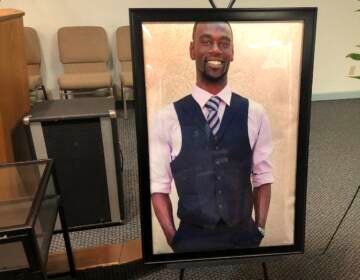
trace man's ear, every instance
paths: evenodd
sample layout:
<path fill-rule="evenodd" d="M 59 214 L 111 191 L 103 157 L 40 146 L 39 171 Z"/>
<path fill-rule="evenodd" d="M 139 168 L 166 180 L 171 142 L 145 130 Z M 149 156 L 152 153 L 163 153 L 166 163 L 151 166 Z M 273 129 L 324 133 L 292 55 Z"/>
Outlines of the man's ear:
<path fill-rule="evenodd" d="M 192 42 L 194 41 L 190 42 L 189 50 L 190 56 L 192 60 L 195 60 L 194 47 L 194 42 Z"/>
<path fill-rule="evenodd" d="M 232 45 L 232 51 L 231 60 L 229 61 L 233 61 L 234 59 L 234 49 Z"/>

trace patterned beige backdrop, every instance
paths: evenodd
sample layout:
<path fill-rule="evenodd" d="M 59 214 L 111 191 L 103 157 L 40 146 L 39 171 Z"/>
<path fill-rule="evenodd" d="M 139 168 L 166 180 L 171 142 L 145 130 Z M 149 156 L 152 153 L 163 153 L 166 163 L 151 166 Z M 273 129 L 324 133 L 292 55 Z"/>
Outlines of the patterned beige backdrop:
<path fill-rule="evenodd" d="M 263 105 L 269 116 L 272 128 L 274 149 L 272 159 L 275 181 L 272 187 L 272 196 L 265 237 L 261 246 L 293 244 L 294 230 L 294 215 L 296 160 L 297 136 L 299 104 L 299 90 L 303 26 L 302 22 L 244 22 L 231 24 L 234 36 L 234 60 L 230 67 L 228 82 L 232 90 Z M 191 38 L 193 23 L 145 23 L 143 27 L 143 33 L 148 119 L 150 123 L 153 114 L 165 105 L 178 99 L 189 93 L 195 82 L 195 65 L 189 56 L 189 45 Z M 152 225 L 154 254 L 171 252 L 156 218 L 152 212 Z M 173 202 L 176 226 L 179 222 L 176 216 L 177 195 L 175 190 L 171 195 Z"/>

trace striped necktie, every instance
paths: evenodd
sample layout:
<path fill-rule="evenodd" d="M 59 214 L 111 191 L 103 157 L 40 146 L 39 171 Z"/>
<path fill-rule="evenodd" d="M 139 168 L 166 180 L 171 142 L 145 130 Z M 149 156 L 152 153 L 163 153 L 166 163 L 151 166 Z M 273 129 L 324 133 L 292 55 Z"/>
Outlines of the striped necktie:
<path fill-rule="evenodd" d="M 215 135 L 219 129 L 220 125 L 220 120 L 218 114 L 218 110 L 221 99 L 217 96 L 214 96 L 210 98 L 205 105 L 205 106 L 208 110 L 207 121 L 210 129 L 213 135 Z"/>

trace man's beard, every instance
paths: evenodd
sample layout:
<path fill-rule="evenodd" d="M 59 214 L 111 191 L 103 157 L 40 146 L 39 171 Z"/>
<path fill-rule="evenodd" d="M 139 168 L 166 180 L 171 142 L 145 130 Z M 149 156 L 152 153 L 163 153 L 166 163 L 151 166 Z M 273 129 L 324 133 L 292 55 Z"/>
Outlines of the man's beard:
<path fill-rule="evenodd" d="M 228 71 L 227 70 L 225 71 L 219 76 L 215 76 L 215 77 L 211 75 L 210 75 L 205 71 L 203 74 L 203 76 L 204 80 L 208 81 L 212 83 L 214 83 L 225 80 L 227 77 L 227 73 Z"/>

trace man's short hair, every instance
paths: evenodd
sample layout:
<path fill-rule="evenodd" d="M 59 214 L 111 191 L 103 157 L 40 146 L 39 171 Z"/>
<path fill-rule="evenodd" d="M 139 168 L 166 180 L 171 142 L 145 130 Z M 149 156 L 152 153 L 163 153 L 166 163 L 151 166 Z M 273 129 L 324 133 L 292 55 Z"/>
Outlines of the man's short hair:
<path fill-rule="evenodd" d="M 223 23 L 227 24 L 230 28 L 231 32 L 231 35 L 233 35 L 231 26 L 229 22 L 227 21 L 196 21 L 194 24 L 192 34 L 192 38 L 194 41 L 195 37 L 196 29 L 198 24 L 201 23 L 214 23 L 216 22 Z"/>

